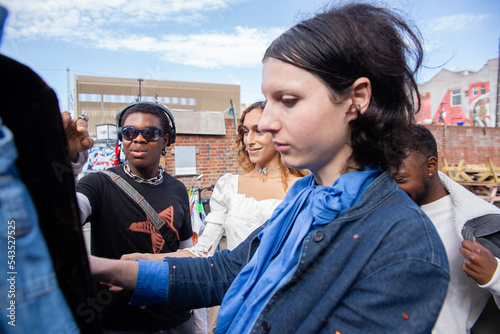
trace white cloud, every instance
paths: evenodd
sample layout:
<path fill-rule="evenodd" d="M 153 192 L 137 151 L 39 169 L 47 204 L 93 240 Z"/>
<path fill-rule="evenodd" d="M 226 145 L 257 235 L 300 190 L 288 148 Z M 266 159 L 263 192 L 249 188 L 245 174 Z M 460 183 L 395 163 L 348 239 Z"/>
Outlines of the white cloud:
<path fill-rule="evenodd" d="M 144 0 L 138 1 L 116 0 L 8 0 L 6 6 L 11 13 L 22 15 L 24 17 L 39 17 L 43 15 L 51 17 L 63 17 L 68 10 L 76 10 L 82 14 L 94 18 L 102 17 L 110 23 L 120 22 L 124 23 L 132 21 L 137 23 L 144 19 L 143 23 L 149 23 L 152 21 L 162 21 L 166 19 L 174 19 L 179 15 L 187 15 L 194 12 L 205 12 L 223 9 L 230 6 L 248 0 Z"/>
<path fill-rule="evenodd" d="M 461 31 L 469 31 L 474 30 L 478 27 L 481 26 L 483 21 L 489 18 L 489 14 L 461 14 L 445 16 L 432 20 L 427 27 L 428 30 L 432 32 L 445 32 L 447 33 Z"/>
<path fill-rule="evenodd" d="M 138 1 L 110 0 L 9 0 L 13 2 L 5 6 L 10 10 L 7 29 L 12 38 L 25 38 L 29 39 L 44 38 L 58 38 L 62 32 L 80 29 L 86 30 L 91 29 L 101 30 L 106 29 L 115 29 L 130 30 L 136 28 L 143 28 L 168 23 L 183 23 L 190 22 L 194 24 L 203 19 L 203 14 L 212 11 L 220 10 L 229 6 L 246 0 L 144 0 Z"/>
<path fill-rule="evenodd" d="M 282 32 L 284 28 L 260 29 L 240 26 L 221 32 L 216 31 L 185 34 L 161 34 L 168 30 L 164 27 L 169 23 L 200 22 L 208 11 L 220 10 L 245 0 L 144 0 L 140 1 L 112 0 L 49 0 L 41 2 L 36 0 L 17 0 L 7 7 L 11 13 L 5 31 L 6 37 L 17 40 L 49 40 L 98 49 L 131 51 L 157 54 L 163 59 L 169 62 L 206 68 L 214 68 L 226 66 L 244 67 L 257 65 L 269 43 Z"/>
<path fill-rule="evenodd" d="M 160 43 L 162 49 L 164 49 L 164 59 L 173 62 L 182 62 L 183 64 L 209 68 L 214 68 L 224 66 L 244 67 L 259 64 L 266 49 L 270 42 L 285 30 L 281 28 L 275 28 L 266 30 L 237 26 L 235 32 L 230 34 L 210 33 L 196 35 L 180 36 L 166 36 Z"/>
<path fill-rule="evenodd" d="M 169 62 L 206 68 L 215 68 L 228 66 L 241 67 L 253 66 L 259 63 L 266 48 L 284 29 L 276 28 L 265 30 L 238 26 L 232 33 L 216 33 L 218 32 L 183 35 L 165 35 L 159 38 L 141 35 L 130 35 L 125 38 L 109 37 L 92 41 L 96 47 L 109 50 L 123 50 L 156 53 L 163 59 Z"/>

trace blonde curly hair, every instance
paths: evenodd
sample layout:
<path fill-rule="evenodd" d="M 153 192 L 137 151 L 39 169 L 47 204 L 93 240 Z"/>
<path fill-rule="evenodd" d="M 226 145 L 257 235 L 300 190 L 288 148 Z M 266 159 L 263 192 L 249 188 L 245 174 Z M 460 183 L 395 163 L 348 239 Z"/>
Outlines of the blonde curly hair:
<path fill-rule="evenodd" d="M 237 150 L 236 156 L 238 165 L 241 170 L 245 172 L 249 172 L 255 169 L 255 163 L 252 163 L 244 142 L 244 134 L 243 125 L 246 115 L 250 112 L 255 109 L 260 109 L 262 113 L 265 106 L 265 101 L 260 101 L 252 104 L 243 111 L 240 119 L 238 125 L 238 133 L 233 150 Z M 286 181 L 289 174 L 291 174 L 298 177 L 302 177 L 308 174 L 308 172 L 303 170 L 295 170 L 295 169 L 286 167 L 283 163 L 280 154 L 279 159 L 279 165 L 282 172 L 281 179 L 284 186 L 284 190 L 287 191 L 288 189 L 288 185 Z"/>

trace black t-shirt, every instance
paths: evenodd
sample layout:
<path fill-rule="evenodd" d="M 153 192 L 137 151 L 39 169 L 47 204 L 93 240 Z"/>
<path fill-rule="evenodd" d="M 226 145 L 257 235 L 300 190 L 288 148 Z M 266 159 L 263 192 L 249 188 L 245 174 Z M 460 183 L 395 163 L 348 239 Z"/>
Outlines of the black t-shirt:
<path fill-rule="evenodd" d="M 105 174 L 97 172 L 89 174 L 81 179 L 77 184 L 76 191 L 88 197 L 93 213 L 86 220 L 91 223 L 91 253 L 97 256 L 118 259 L 124 254 L 137 252 L 144 253 L 156 253 L 177 251 L 170 248 L 148 219 L 139 205 L 135 202 Z M 162 305 L 143 308 L 128 305 L 133 293 L 126 291 L 111 293 L 107 291 L 99 291 L 97 303 L 102 302 L 97 311 L 103 308 L 102 315 L 104 328 L 111 330 L 156 330 L 172 328 L 188 320 L 190 316 L 189 312 L 176 313 L 164 310 Z M 183 184 L 166 173 L 162 183 L 158 185 L 153 185 L 138 183 L 125 174 L 122 165 L 108 169 L 120 176 L 134 187 L 166 222 L 172 222 L 179 235 L 181 241 L 189 239 L 192 235 L 188 196 L 186 188 Z"/>

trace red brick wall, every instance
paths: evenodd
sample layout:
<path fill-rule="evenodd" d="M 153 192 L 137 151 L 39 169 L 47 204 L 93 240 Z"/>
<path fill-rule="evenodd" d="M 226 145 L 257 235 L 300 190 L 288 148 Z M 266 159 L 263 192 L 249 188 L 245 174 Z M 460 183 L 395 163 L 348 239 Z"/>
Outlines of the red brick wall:
<path fill-rule="evenodd" d="M 433 134 L 436 139 L 438 150 L 440 169 L 443 167 L 443 158 L 446 158 L 449 165 L 457 165 L 461 159 L 465 159 L 465 164 L 488 164 L 487 158 L 490 157 L 497 168 L 500 166 L 500 128 L 488 128 L 484 129 L 479 127 L 449 126 L 445 127 L 438 125 L 425 125 Z"/>
<path fill-rule="evenodd" d="M 236 137 L 234 131 L 234 119 L 225 119 L 226 131 L 226 136 L 200 135 L 188 135 L 178 134 L 176 138 L 176 143 L 167 149 L 166 163 L 165 170 L 171 175 L 175 175 L 175 157 L 171 152 L 171 148 L 175 148 L 175 146 L 195 146 L 199 152 L 196 156 L 197 172 L 205 176 L 196 184 L 196 188 L 206 187 L 216 183 L 219 178 L 226 173 L 232 173 L 239 172 L 235 158 L 236 152 L 232 150 Z M 189 189 L 196 182 L 197 176 L 180 176 L 176 178 L 185 184 Z M 204 192 L 203 195 L 209 196 L 210 192 Z"/>

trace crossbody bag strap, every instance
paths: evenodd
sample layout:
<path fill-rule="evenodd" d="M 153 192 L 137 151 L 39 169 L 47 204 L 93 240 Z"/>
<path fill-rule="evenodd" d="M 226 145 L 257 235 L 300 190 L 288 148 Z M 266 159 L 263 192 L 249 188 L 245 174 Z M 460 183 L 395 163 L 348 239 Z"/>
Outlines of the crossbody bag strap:
<path fill-rule="evenodd" d="M 140 193 L 136 190 L 125 180 L 119 175 L 115 173 L 108 170 L 104 170 L 106 171 L 101 171 L 105 174 L 117 185 L 132 199 L 140 206 L 145 213 L 156 229 L 164 239 L 172 250 L 177 250 L 179 245 L 179 235 L 175 228 L 171 228 L 158 214 L 145 199 Z"/>

